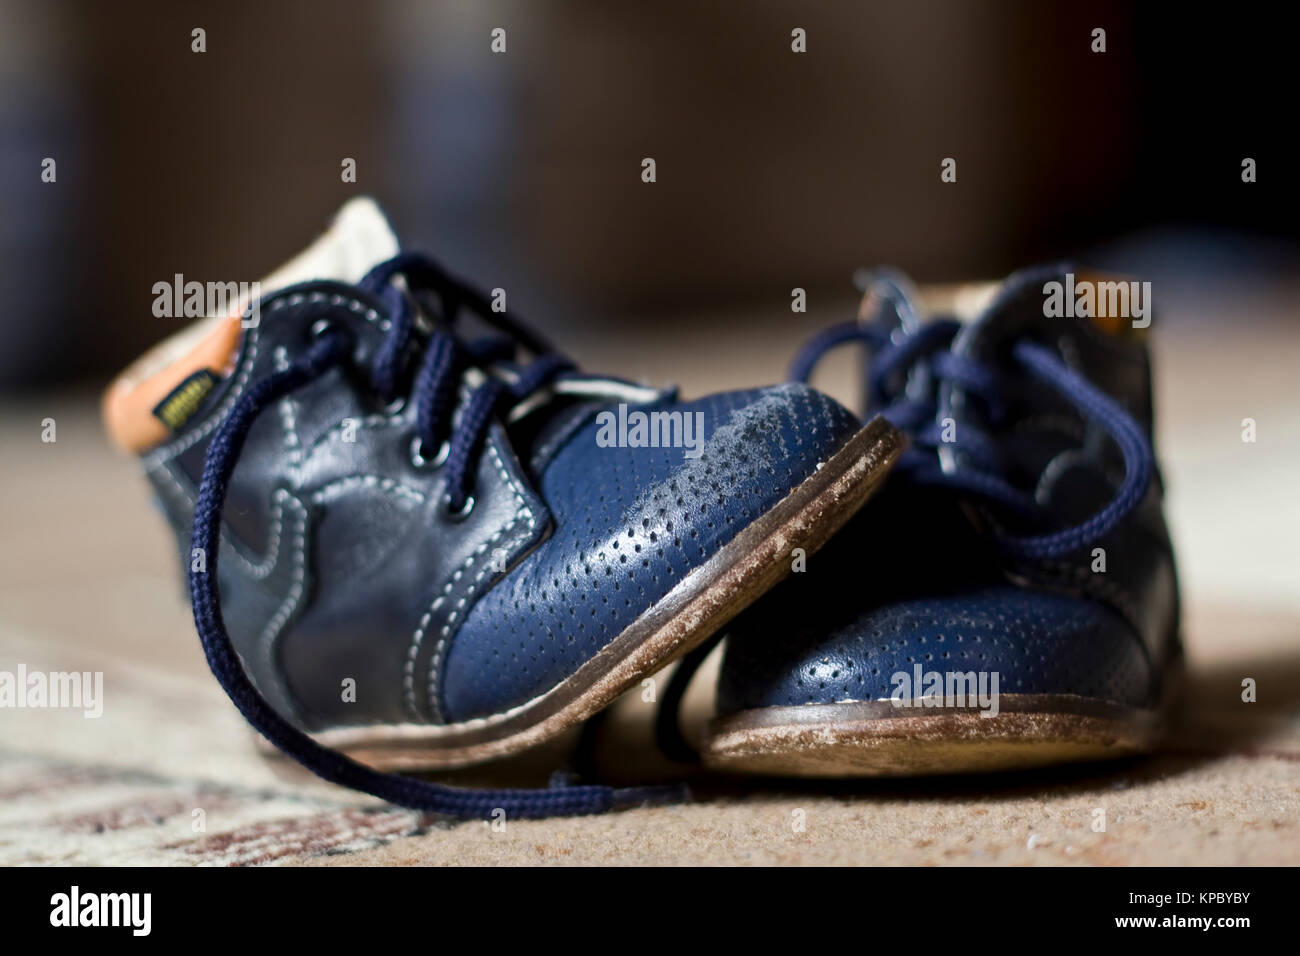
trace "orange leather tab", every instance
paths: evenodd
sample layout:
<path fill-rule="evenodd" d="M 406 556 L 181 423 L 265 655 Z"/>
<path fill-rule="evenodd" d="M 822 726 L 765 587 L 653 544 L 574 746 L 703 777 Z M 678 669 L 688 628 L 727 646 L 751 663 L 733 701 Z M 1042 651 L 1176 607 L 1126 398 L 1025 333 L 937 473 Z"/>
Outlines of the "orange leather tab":
<path fill-rule="evenodd" d="M 217 375 L 225 375 L 231 366 L 241 333 L 240 318 L 237 314 L 201 321 L 156 346 L 134 363 L 111 384 L 103 397 L 102 406 L 103 419 L 109 436 L 120 448 L 137 454 L 145 452 L 166 440 L 170 434 L 168 427 L 154 413 L 154 409 L 186 379 L 199 370 L 206 369 Z"/>

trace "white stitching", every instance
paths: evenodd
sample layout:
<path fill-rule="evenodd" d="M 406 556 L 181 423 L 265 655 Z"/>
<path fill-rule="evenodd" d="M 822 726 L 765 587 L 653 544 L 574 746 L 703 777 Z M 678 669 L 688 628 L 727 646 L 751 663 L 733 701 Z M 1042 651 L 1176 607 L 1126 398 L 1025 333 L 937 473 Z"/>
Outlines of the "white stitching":
<path fill-rule="evenodd" d="M 267 557 L 260 564 L 250 561 L 230 542 L 219 540 L 255 577 L 264 578 L 277 566 L 284 502 L 289 500 L 299 516 L 295 535 L 293 581 L 288 594 L 258 640 L 271 674 L 276 675 L 270 656 L 274 639 L 292 614 L 302 596 L 305 571 L 306 508 L 292 495 L 282 490 L 275 495 L 276 508 L 273 533 Z M 194 501 L 166 464 L 216 430 L 245 390 L 258 357 L 260 324 L 250 327 L 247 352 L 232 389 L 221 404 L 198 429 L 172 443 L 160 447 L 142 460 L 147 472 L 162 475 L 192 507 Z M 432 617 L 459 580 L 488 549 L 517 526 L 521 517 L 526 517 L 530 534 L 536 527 L 536 517 L 526 503 L 521 484 L 507 471 L 493 441 L 487 444 L 497 471 L 513 492 L 519 511 L 516 516 L 470 554 L 449 580 L 421 620 L 413 637 L 406 666 L 405 686 L 408 706 L 415 712 L 414 666 L 426 629 Z M 441 710 L 435 684 L 453 623 L 491 570 L 491 565 L 481 570 L 442 627 L 430 666 L 428 689 L 430 707 L 441 721 Z M 346 304 L 348 308 L 386 331 L 392 324 L 355 300 L 318 292 L 309 294 L 297 293 L 273 302 L 266 310 L 267 316 L 286 307 L 328 301 L 334 305 Z M 316 490 L 312 501 L 318 501 L 328 490 L 361 485 L 411 496 L 422 503 L 424 495 L 377 476 L 353 476 Z M 302 449 L 295 432 L 292 411 L 281 405 L 281 420 L 286 432 L 286 443 L 297 448 L 299 465 L 334 433 L 334 427 L 317 439 L 309 450 Z M 360 428 L 387 427 L 405 419 L 406 410 L 391 416 L 371 416 L 364 420 Z"/>
<path fill-rule="evenodd" d="M 427 496 L 413 487 L 392 479 L 376 475 L 353 475 L 331 481 L 313 492 L 311 498 L 312 504 L 322 504 L 342 493 L 358 488 L 365 488 L 393 494 L 397 497 L 402 498 L 417 504 L 422 504 L 427 500 Z"/>
<path fill-rule="evenodd" d="M 483 554 L 499 540 L 514 529 L 521 517 L 526 517 L 530 535 L 536 526 L 536 518 L 526 502 L 522 487 L 506 469 L 493 441 L 488 441 L 487 446 L 499 474 L 513 492 L 519 510 L 514 518 L 472 552 L 454 573 L 422 618 L 413 636 L 405 667 L 404 688 L 408 707 L 418 720 L 419 714 L 415 700 L 414 667 L 428 626 L 433 616 L 445 601 L 459 580 Z M 436 684 L 452 626 L 465 603 L 474 596 L 483 579 L 492 570 L 489 564 L 478 575 L 443 625 L 431 659 L 426 690 L 428 703 L 436 721 L 442 722 L 442 711 Z"/>
<path fill-rule="evenodd" d="M 219 545 L 245 569 L 249 575 L 259 580 L 265 579 L 274 571 L 283 522 L 283 507 L 279 501 L 274 501 L 274 508 L 271 521 L 271 531 L 268 539 L 267 552 L 258 561 L 244 554 L 238 539 L 225 532 L 219 536 Z M 168 465 L 163 465 L 147 473 L 163 478 L 182 498 L 191 511 L 195 504 L 195 497 L 182 484 Z"/>
<path fill-rule="evenodd" d="M 375 414 L 365 417 L 355 424 L 355 432 L 374 430 L 393 427 L 405 426 L 411 422 L 406 408 L 390 415 Z M 337 436 L 341 436 L 347 429 L 345 419 L 331 426 L 300 453 L 299 470 L 303 470 L 325 444 Z"/>
<path fill-rule="evenodd" d="M 287 491 L 280 490 L 274 496 L 278 504 L 290 503 L 298 516 L 293 548 L 293 575 L 290 589 L 274 615 L 263 630 L 259 638 L 259 654 L 265 665 L 267 674 L 286 705 L 292 710 L 287 689 L 282 687 L 279 668 L 275 666 L 272 655 L 276 640 L 285 625 L 294 612 L 304 592 L 305 569 L 306 565 L 305 546 L 307 518 L 308 512 L 299 500 Z M 272 554 L 278 564 L 278 551 Z"/>
<path fill-rule="evenodd" d="M 289 469 L 294 475 L 296 485 L 300 479 L 297 471 L 302 463 L 303 450 L 296 429 L 296 418 L 295 403 L 291 395 L 286 395 L 279 403 L 278 410 L 289 460 Z M 282 346 L 277 346 L 273 354 L 276 371 L 281 372 L 289 367 L 288 351 Z"/>
<path fill-rule="evenodd" d="M 305 544 L 307 517 L 306 508 L 290 493 L 282 489 L 273 496 L 274 505 L 271 535 L 268 540 L 267 551 L 261 562 L 254 563 L 241 553 L 227 534 L 219 534 L 219 546 L 224 554 L 236 559 L 253 578 L 262 580 L 270 576 L 278 566 L 280 555 L 279 551 L 286 502 L 290 503 L 298 515 L 294 543 L 294 579 L 289 591 L 281 605 L 258 639 L 262 656 L 270 668 L 268 672 L 282 701 L 288 706 L 287 693 L 281 688 L 277 669 L 271 666 L 271 643 L 295 610 L 302 595 L 305 575 Z M 193 508 L 193 498 L 165 464 L 151 473 L 163 477 Z"/>
<path fill-rule="evenodd" d="M 242 545 L 228 533 L 222 534 L 219 539 L 223 552 L 236 560 L 250 576 L 262 581 L 275 570 L 284 517 L 281 499 L 283 488 L 273 499 L 273 508 L 266 554 L 258 562 L 242 553 Z M 315 504 L 324 503 L 326 499 L 357 487 L 372 488 L 421 505 L 428 499 L 422 492 L 394 480 L 372 475 L 342 477 L 314 491 L 310 500 Z M 194 508 L 194 496 L 188 492 L 168 466 L 164 465 L 149 473 L 163 478 L 182 498 L 190 509 Z"/>
<path fill-rule="evenodd" d="M 243 393 L 257 360 L 261 322 L 249 328 L 247 356 L 237 375 L 235 385 L 220 405 L 198 429 L 170 444 L 162 446 L 143 459 L 146 469 L 155 468 L 181 454 L 216 429 Z M 297 305 L 305 301 L 317 303 L 340 298 L 337 294 L 331 296 L 319 291 L 310 295 L 296 294 L 277 300 L 265 309 L 265 317 L 288 306 Z M 355 300 L 347 299 L 344 304 L 350 309 L 381 329 L 386 329 L 391 325 L 387 319 L 380 320 L 378 312 Z"/>
<path fill-rule="evenodd" d="M 494 443 L 488 443 L 488 449 L 492 456 L 493 462 L 502 479 L 511 489 L 521 514 L 527 517 L 529 534 L 536 528 L 536 520 L 524 497 L 522 485 L 507 471 Z M 445 652 L 451 626 L 459 612 L 453 612 L 442 629 L 439 645 L 435 650 L 431 664 L 429 689 L 431 695 L 435 693 L 434 683 L 442 656 Z M 483 553 L 510 528 L 518 522 L 519 514 L 504 528 L 481 546 L 466 562 L 466 568 Z M 486 574 L 491 570 L 490 566 L 479 573 L 473 585 L 462 598 L 457 607 L 462 607 L 474 595 Z"/>

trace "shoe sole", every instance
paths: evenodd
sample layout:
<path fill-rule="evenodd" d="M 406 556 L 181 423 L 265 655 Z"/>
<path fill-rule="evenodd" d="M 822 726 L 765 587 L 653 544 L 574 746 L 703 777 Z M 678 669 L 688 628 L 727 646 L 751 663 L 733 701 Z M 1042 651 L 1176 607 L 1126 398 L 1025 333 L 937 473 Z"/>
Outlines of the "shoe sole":
<path fill-rule="evenodd" d="M 710 722 L 700 751 L 704 764 L 716 770 L 786 777 L 906 777 L 1025 769 L 1050 765 L 1111 759 L 1154 750 L 1163 736 L 1163 711 L 1137 709 L 1074 695 L 1001 694 L 997 716 L 985 717 L 972 707 L 898 707 L 890 700 L 763 708 L 738 712 Z"/>
<path fill-rule="evenodd" d="M 851 437 L 843 447 L 769 511 L 749 525 L 567 679 L 533 700 L 498 715 L 449 725 L 394 724 L 332 729 L 311 735 L 317 742 L 381 770 L 438 770 L 478 764 L 531 748 L 588 719 L 648 674 L 652 674 L 698 645 L 789 573 L 791 549 L 799 546 L 811 554 L 835 533 L 874 493 L 905 446 L 905 437 L 879 417 Z"/>

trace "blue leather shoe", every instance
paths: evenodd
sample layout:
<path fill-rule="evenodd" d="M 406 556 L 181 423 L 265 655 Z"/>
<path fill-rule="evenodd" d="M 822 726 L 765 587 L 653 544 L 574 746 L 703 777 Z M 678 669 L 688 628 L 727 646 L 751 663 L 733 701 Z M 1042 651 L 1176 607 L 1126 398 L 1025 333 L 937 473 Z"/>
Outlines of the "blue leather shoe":
<path fill-rule="evenodd" d="M 106 395 L 105 419 L 118 442 L 138 453 L 179 542 L 197 627 L 212 669 L 243 714 L 270 741 L 323 777 L 405 805 L 461 815 L 578 813 L 606 809 L 621 798 L 598 786 L 503 794 L 458 791 L 380 771 L 457 767 L 507 755 L 549 739 L 602 709 L 624 690 L 703 640 L 788 572 L 793 548 L 816 549 L 863 503 L 902 448 L 899 434 L 882 420 L 863 428 L 853 414 L 804 385 L 786 385 L 694 399 L 583 373 L 480 294 L 421 256 L 401 252 L 378 208 L 362 200 L 348 205 L 326 237 L 262 286 L 265 292 L 168 340 L 125 373 Z M 467 311 L 500 334 L 472 337 L 457 317 Z"/>
<path fill-rule="evenodd" d="M 1162 512 L 1162 487 L 1153 462 L 1151 371 L 1141 331 L 1111 303 L 1062 309 L 1057 292 L 1082 295 L 1083 283 L 1065 269 L 1045 268 L 1014 275 L 972 322 L 921 318 L 904 279 L 881 273 L 870 282 L 861 320 L 820 334 L 797 358 L 792 377 L 805 380 L 822 354 L 849 341 L 866 346 L 867 407 L 907 432 L 913 441 L 880 495 L 806 567 L 732 623 L 718 687 L 718 712 L 701 747 L 705 763 L 718 768 L 779 775 L 829 776 L 902 775 L 992 770 L 1116 756 L 1152 748 L 1181 658 L 1174 560 Z"/>

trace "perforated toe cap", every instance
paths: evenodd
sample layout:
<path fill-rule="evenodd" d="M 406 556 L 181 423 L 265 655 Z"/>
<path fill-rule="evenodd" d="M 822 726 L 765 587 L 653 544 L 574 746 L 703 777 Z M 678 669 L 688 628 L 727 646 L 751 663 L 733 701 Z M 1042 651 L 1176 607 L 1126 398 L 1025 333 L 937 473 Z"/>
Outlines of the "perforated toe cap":
<path fill-rule="evenodd" d="M 820 633 L 810 633 L 796 606 L 775 606 L 781 591 L 771 594 L 732 630 L 718 688 L 719 710 L 724 713 L 751 708 L 887 699 L 895 692 L 894 674 L 914 675 L 917 664 L 925 671 L 998 674 L 999 693 L 1079 695 L 1134 706 L 1149 705 L 1152 676 L 1147 658 L 1130 626 L 1113 611 L 1087 599 L 995 586 L 956 596 L 899 602 L 849 615 Z"/>
<path fill-rule="evenodd" d="M 466 720 L 524 703 L 565 679 L 748 525 L 768 511 L 844 444 L 861 426 L 854 416 L 834 401 L 803 385 L 785 386 L 720 394 L 685 403 L 667 401 L 639 408 L 646 412 L 684 413 L 705 438 L 697 456 L 688 457 L 684 447 L 607 447 L 600 442 L 601 422 L 593 417 L 556 453 L 539 481 L 540 490 L 554 517 L 553 533 L 470 609 L 460 632 L 451 640 L 442 674 L 441 711 L 446 721 Z"/>

